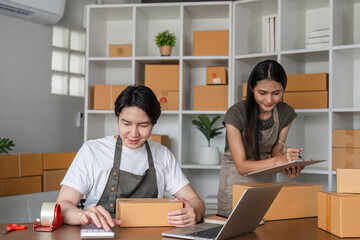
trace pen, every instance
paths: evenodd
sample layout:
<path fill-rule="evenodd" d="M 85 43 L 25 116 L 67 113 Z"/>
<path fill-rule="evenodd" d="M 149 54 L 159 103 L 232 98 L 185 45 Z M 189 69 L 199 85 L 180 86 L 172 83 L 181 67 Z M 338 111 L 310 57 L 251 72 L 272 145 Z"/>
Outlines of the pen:
<path fill-rule="evenodd" d="M 281 143 L 286 149 L 290 147 L 289 146 L 285 144 L 285 143 L 280 140 L 279 139 L 279 143 Z M 305 160 L 300 156 L 300 155 L 299 153 L 299 159 Z"/>

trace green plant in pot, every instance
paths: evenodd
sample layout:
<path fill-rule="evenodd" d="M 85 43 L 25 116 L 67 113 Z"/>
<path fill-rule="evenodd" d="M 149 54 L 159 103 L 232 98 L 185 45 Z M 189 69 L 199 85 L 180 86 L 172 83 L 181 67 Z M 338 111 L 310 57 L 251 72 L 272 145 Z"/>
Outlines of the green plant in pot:
<path fill-rule="evenodd" d="M 8 138 L 0 138 L 0 153 L 9 153 L 9 151 L 12 151 L 12 147 L 16 146 L 15 145 L 13 141 Z"/>
<path fill-rule="evenodd" d="M 208 145 L 204 147 L 201 147 L 199 161 L 200 164 L 209 165 L 214 165 L 218 164 L 220 159 L 219 156 L 219 151 L 217 147 L 215 146 L 211 146 L 210 143 L 211 139 L 212 139 L 216 136 L 221 134 L 223 132 L 219 131 L 225 127 L 221 126 L 223 127 L 214 127 L 215 124 L 220 117 L 220 115 L 216 116 L 211 120 L 210 119 L 208 115 L 207 115 L 202 114 L 198 116 L 198 120 L 193 120 L 192 123 L 194 125 L 203 133 L 206 138 L 208 142 Z"/>
<path fill-rule="evenodd" d="M 155 38 L 156 45 L 160 48 L 160 52 L 161 56 L 169 56 L 171 55 L 172 47 L 174 47 L 176 42 L 176 37 L 174 33 L 170 33 L 169 29 L 158 33 Z"/>

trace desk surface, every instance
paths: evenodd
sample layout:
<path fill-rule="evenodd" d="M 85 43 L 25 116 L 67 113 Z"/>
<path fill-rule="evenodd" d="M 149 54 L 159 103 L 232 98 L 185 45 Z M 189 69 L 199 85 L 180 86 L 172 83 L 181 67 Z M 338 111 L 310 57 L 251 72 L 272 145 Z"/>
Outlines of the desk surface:
<path fill-rule="evenodd" d="M 304 219 L 300 219 L 276 221 L 267 222 L 263 225 L 258 227 L 254 232 L 235 238 L 242 240 L 265 240 L 269 239 L 284 240 L 292 239 L 293 240 L 340 240 L 336 236 L 319 229 L 317 226 L 317 218 L 306 218 Z M 0 224 L 0 232 L 1 236 L 0 239 L 10 240 L 27 239 L 36 239 L 47 240 L 80 239 L 80 226 L 72 226 L 64 224 L 59 228 L 52 232 L 36 232 L 32 230 L 32 224 L 26 224 L 29 228 L 26 230 L 11 232 L 5 235 L 1 234 L 5 230 L 6 224 Z M 115 231 L 115 239 L 139 240 L 168 239 L 174 239 L 172 238 L 161 238 L 161 232 L 172 228 L 170 227 L 148 228 L 124 228 L 116 227 L 112 230 Z M 360 239 L 360 238 L 351 238 L 354 239 Z"/>

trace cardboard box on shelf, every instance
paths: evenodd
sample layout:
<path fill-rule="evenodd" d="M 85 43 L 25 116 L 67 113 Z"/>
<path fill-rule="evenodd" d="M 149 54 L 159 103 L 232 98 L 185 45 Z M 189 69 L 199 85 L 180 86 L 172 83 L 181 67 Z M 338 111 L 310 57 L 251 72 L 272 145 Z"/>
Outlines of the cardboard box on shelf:
<path fill-rule="evenodd" d="M 328 91 L 328 74 L 326 73 L 316 73 L 312 74 L 305 74 L 287 75 L 287 81 L 286 92 L 292 92 L 323 91 Z"/>
<path fill-rule="evenodd" d="M 168 149 L 169 147 L 169 136 L 167 135 L 162 135 L 152 134 L 150 137 L 150 139 L 159 143 L 167 147 Z"/>
<path fill-rule="evenodd" d="M 328 108 L 328 92 L 326 91 L 316 91 L 312 92 L 286 92 L 284 93 L 283 102 L 285 102 L 291 106 L 295 109 L 303 109 L 324 108 Z"/>
<path fill-rule="evenodd" d="M 109 44 L 109 57 L 131 57 L 132 55 L 132 44 Z"/>
<path fill-rule="evenodd" d="M 96 110 L 113 110 L 114 108 L 114 104 L 116 100 L 120 93 L 128 87 L 128 85 L 117 85 L 99 84 L 95 84 L 94 87 L 94 102 L 93 109 Z"/>
<path fill-rule="evenodd" d="M 318 227 L 335 235 L 339 237 L 360 237 L 360 218 L 357 216 L 360 216 L 360 194 L 348 194 L 332 192 L 318 192 Z"/>
<path fill-rule="evenodd" d="M 164 110 L 179 110 L 179 91 L 169 91 L 163 90 L 165 91 L 154 90 L 154 92 L 159 102 L 160 102 L 162 112 Z"/>
<path fill-rule="evenodd" d="M 247 83 L 243 83 L 242 86 L 242 99 L 245 100 L 247 95 Z"/>
<path fill-rule="evenodd" d="M 6 196 L 24 194 L 34 193 L 41 192 L 42 188 L 41 187 L 41 180 L 42 176 L 34 176 L 30 177 L 23 177 L 4 179 L 0 180 L 0 197 L 2 196 Z"/>
<path fill-rule="evenodd" d="M 360 193 L 360 185 L 357 183 L 360 183 L 360 169 L 358 168 L 356 169 L 337 169 L 336 171 L 337 185 L 337 192 L 340 193 Z"/>
<path fill-rule="evenodd" d="M 333 131 L 333 147 L 337 147 L 356 148 L 360 148 L 360 129 L 336 129 L 334 130 Z"/>
<path fill-rule="evenodd" d="M 111 85 L 111 100 L 110 107 L 111 105 L 111 110 L 114 110 L 115 106 L 115 102 L 118 97 L 121 93 L 123 91 L 129 86 L 127 85 Z"/>
<path fill-rule="evenodd" d="M 339 168 L 360 168 L 360 148 L 332 148 L 332 169 L 335 170 Z"/>
<path fill-rule="evenodd" d="M 228 49 L 229 51 L 229 31 L 227 30 L 215 30 L 213 31 L 194 31 L 193 34 L 193 55 L 196 56 L 228 56 L 229 54 Z"/>
<path fill-rule="evenodd" d="M 227 80 L 226 67 L 224 66 L 207 66 L 206 71 L 206 84 L 209 85 L 225 85 L 227 84 Z"/>
<path fill-rule="evenodd" d="M 19 177 L 33 176 L 42 175 L 42 157 L 43 159 L 42 153 L 17 153 L 19 154 L 0 155 L 0 179 L 3 179 Z"/>
<path fill-rule="evenodd" d="M 67 169 L 61 169 L 59 170 L 49 170 L 43 171 L 43 192 L 49 191 L 53 191 L 60 190 L 60 184 L 64 177 L 67 171 Z"/>
<path fill-rule="evenodd" d="M 177 202 L 172 198 L 143 198 L 141 199 L 137 198 L 127 199 L 118 198 L 116 201 L 116 219 L 122 220 L 121 227 L 152 227 L 171 226 L 168 221 L 167 216 L 168 212 L 176 210 L 183 208 L 183 203 Z"/>
<path fill-rule="evenodd" d="M 165 90 L 172 91 L 179 91 L 179 65 L 154 64 L 145 64 L 145 86 L 149 87 L 150 88 L 154 91 L 160 90 L 161 91 Z"/>
<path fill-rule="evenodd" d="M 65 169 L 69 168 L 71 164 L 77 153 L 75 152 L 58 152 L 56 153 L 43 153 L 43 170 L 50 170 Z"/>
<path fill-rule="evenodd" d="M 317 216 L 317 193 L 322 190 L 322 185 L 310 184 L 305 184 L 294 182 L 286 182 L 288 183 L 283 183 L 284 185 L 278 195 L 265 215 L 264 219 L 268 221 L 271 220 L 292 219 L 297 218 L 312 217 Z M 260 183 L 256 184 L 243 184 L 239 185 L 235 184 L 233 186 L 233 209 L 242 195 L 245 189 L 258 186 L 262 186 L 272 184 L 279 184 L 277 183 Z"/>
<path fill-rule="evenodd" d="M 8 154 L 10 155 L 0 155 L 0 179 L 5 179 L 10 178 L 19 177 L 19 159 L 18 155 L 12 154 Z"/>
<path fill-rule="evenodd" d="M 193 109 L 196 110 L 227 110 L 228 108 L 228 86 L 226 85 L 215 85 L 209 86 L 197 85 L 195 86 L 194 87 L 194 102 Z"/>

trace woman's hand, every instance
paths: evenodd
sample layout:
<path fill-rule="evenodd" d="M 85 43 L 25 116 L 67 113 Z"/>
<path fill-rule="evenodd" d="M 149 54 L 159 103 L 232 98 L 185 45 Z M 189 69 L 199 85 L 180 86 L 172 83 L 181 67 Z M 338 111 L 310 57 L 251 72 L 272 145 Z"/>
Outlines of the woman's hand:
<path fill-rule="evenodd" d="M 284 169 L 284 173 L 287 177 L 291 179 L 297 177 L 295 176 L 299 176 L 301 171 L 303 168 L 304 167 L 295 166 L 297 167 L 293 167 Z"/>
<path fill-rule="evenodd" d="M 168 222 L 172 225 L 176 227 L 184 227 L 196 224 L 196 216 L 194 208 L 192 207 L 188 201 L 183 198 L 177 198 L 175 199 L 177 202 L 181 202 L 185 205 L 182 209 L 176 210 L 168 213 Z"/>
<path fill-rule="evenodd" d="M 96 225 L 99 229 L 100 228 L 102 227 L 105 231 L 109 231 L 110 229 L 109 224 L 112 228 L 116 225 L 120 225 L 122 221 L 114 219 L 113 219 L 110 214 L 106 209 L 101 206 L 93 206 L 87 210 L 80 212 L 78 216 L 80 221 L 82 225 L 87 225 L 92 223 Z"/>
<path fill-rule="evenodd" d="M 300 155 L 300 152 L 304 150 L 303 148 L 287 148 L 285 152 L 284 151 L 280 157 L 280 162 L 279 160 L 278 164 L 286 163 L 291 161 L 298 160 Z"/>

